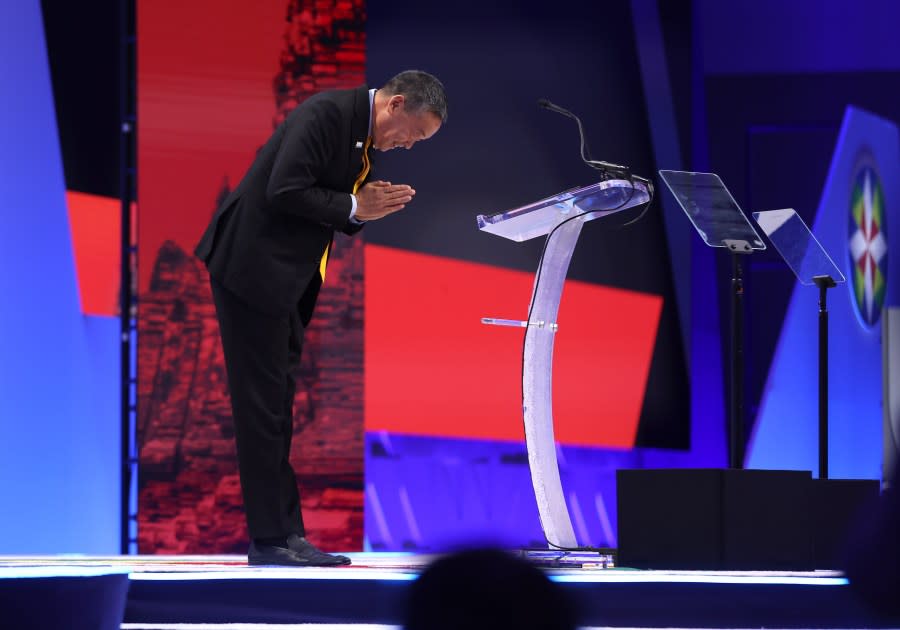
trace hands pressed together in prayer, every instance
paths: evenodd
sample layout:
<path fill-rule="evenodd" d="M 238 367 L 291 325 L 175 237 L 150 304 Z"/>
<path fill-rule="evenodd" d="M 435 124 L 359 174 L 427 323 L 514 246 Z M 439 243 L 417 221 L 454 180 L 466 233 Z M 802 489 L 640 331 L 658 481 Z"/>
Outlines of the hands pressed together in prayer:
<path fill-rule="evenodd" d="M 360 188 L 356 194 L 357 201 L 356 220 L 367 221 L 379 219 L 402 209 L 406 204 L 410 202 L 415 194 L 415 190 L 407 184 L 393 184 L 389 182 L 377 180 L 369 182 Z"/>

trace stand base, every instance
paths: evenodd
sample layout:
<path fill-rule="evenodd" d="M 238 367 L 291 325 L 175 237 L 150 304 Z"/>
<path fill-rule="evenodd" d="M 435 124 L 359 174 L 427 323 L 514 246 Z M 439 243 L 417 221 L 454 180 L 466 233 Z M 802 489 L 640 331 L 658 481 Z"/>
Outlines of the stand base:
<path fill-rule="evenodd" d="M 811 472 L 725 469 L 666 469 L 662 470 L 617 470 L 618 543 L 618 566 L 655 569 L 709 570 L 781 570 L 806 571 L 814 568 L 812 522 L 813 507 Z"/>

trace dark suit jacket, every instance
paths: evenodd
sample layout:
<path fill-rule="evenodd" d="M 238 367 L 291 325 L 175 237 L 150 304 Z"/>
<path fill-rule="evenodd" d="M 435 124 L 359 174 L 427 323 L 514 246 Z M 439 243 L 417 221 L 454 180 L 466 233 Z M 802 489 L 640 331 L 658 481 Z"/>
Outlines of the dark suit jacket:
<path fill-rule="evenodd" d="M 219 207 L 195 251 L 206 264 L 212 277 L 229 290 L 262 312 L 282 314 L 299 307 L 304 325 L 308 324 L 318 291 L 320 258 L 336 230 L 351 234 L 361 229 L 361 225 L 349 221 L 352 204 L 349 193 L 362 165 L 362 148 L 368 133 L 370 112 L 368 88 L 325 92 L 312 96 L 293 110 L 261 149 L 240 183 Z"/>

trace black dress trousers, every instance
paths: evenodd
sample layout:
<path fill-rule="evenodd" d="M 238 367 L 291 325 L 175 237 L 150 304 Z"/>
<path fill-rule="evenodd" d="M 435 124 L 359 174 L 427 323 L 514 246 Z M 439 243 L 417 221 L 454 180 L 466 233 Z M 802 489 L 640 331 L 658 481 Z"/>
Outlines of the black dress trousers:
<path fill-rule="evenodd" d="M 295 310 L 283 315 L 272 315 L 256 310 L 211 277 L 212 292 L 219 322 L 231 398 L 241 486 L 250 538 L 268 538 L 285 537 L 292 533 L 304 536 L 305 531 L 300 510 L 300 500 L 295 473 L 289 461 L 293 424 L 294 381 L 290 369 L 299 364 L 304 330 L 299 313 Z"/>

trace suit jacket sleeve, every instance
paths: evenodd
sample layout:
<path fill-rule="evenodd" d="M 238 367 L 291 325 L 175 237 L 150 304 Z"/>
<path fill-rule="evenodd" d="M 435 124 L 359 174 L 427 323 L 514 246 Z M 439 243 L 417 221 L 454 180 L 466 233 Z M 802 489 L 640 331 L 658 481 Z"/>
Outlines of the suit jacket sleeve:
<path fill-rule="evenodd" d="M 318 185 L 328 165 L 335 156 L 338 140 L 341 136 L 342 119 L 338 106 L 328 100 L 321 100 L 312 104 L 286 127 L 285 135 L 277 152 L 266 190 L 266 202 L 270 209 L 291 214 L 340 229 L 344 228 L 348 220 L 352 205 L 349 193 L 332 190 Z"/>
<path fill-rule="evenodd" d="M 351 236 L 363 229 L 366 223 L 365 221 L 357 222 L 348 220 L 345 226 L 341 230 L 343 233 Z"/>

